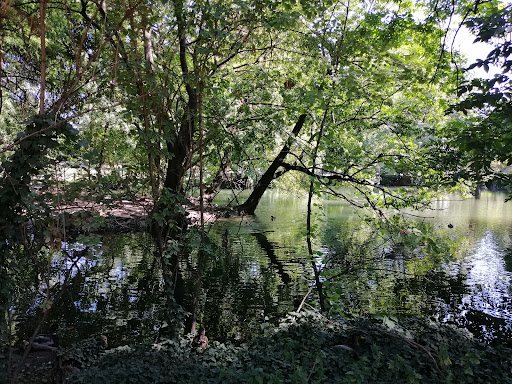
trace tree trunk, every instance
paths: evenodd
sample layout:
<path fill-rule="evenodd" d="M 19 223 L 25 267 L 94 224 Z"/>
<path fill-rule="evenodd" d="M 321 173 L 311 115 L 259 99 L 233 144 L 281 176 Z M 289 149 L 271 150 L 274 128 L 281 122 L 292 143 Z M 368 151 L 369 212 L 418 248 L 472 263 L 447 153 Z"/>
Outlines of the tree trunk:
<path fill-rule="evenodd" d="M 143 77 L 141 71 L 140 66 L 136 65 L 134 67 L 135 81 L 138 90 L 138 94 L 141 100 L 142 108 L 142 120 L 144 124 L 145 140 L 144 138 L 148 161 L 148 168 L 153 201 L 158 200 L 159 188 L 156 176 L 158 169 L 155 169 L 154 148 L 156 144 L 151 138 L 152 129 L 149 116 L 150 112 L 148 109 L 146 97 L 146 91 L 144 87 Z M 143 34 L 145 58 L 148 62 L 148 56 L 152 57 L 152 53 L 150 37 L 146 32 L 148 28 L 146 19 L 143 18 L 144 23 L 142 27 L 142 34 Z M 138 39 L 132 39 L 131 42 L 134 54 L 135 62 L 141 62 L 138 52 Z M 138 29 L 135 19 L 135 15 L 133 12 L 130 17 L 131 28 L 135 31 Z M 150 65 L 150 74 L 152 74 L 152 66 L 153 62 L 151 60 Z M 148 55 L 148 49 L 151 54 Z"/>
<path fill-rule="evenodd" d="M 475 199 L 480 199 L 481 197 L 481 191 L 483 190 L 484 186 L 482 184 L 478 184 L 475 189 Z"/>
<path fill-rule="evenodd" d="M 170 156 L 167 165 L 166 177 L 164 183 L 164 188 L 173 193 L 179 195 L 183 195 L 183 188 L 182 184 L 192 146 L 194 134 L 195 135 L 198 110 L 198 95 L 200 92 L 190 84 L 190 73 L 187 61 L 187 43 L 185 30 L 186 26 L 186 21 L 183 16 L 182 1 L 175 5 L 175 13 L 178 25 L 179 45 L 179 56 L 180 66 L 188 98 L 187 104 L 183 113 L 179 130 L 172 139 L 167 141 L 167 149 Z"/>
<path fill-rule="evenodd" d="M 187 59 L 186 21 L 183 15 L 183 3 L 179 1 L 175 8 L 175 13 L 178 27 L 179 47 L 179 61 L 187 97 L 186 105 L 184 105 L 179 128 L 175 131 L 167 133 L 166 146 L 168 154 L 167 159 L 167 167 L 163 187 L 158 200 L 154 206 L 152 215 L 158 219 L 152 220 L 152 233 L 156 239 L 160 254 L 164 256 L 166 252 L 167 240 L 172 239 L 178 241 L 179 248 L 183 247 L 183 235 L 188 226 L 186 215 L 180 206 L 184 201 L 184 191 L 183 180 L 188 167 L 192 151 L 193 141 L 197 128 L 199 108 L 199 97 L 202 87 L 201 82 L 193 83 L 191 79 L 191 73 Z M 162 268 L 166 276 L 171 276 L 178 266 L 178 254 L 171 257 L 162 257 Z"/>
<path fill-rule="evenodd" d="M 320 277 L 321 272 L 317 266 L 312 244 L 313 231 L 311 222 L 312 210 L 312 203 L 314 192 L 314 185 L 313 181 L 310 181 L 307 206 L 307 221 L 306 225 L 307 231 L 307 245 L 315 280 L 315 284 L 318 292 L 320 308 L 321 312 L 325 312 L 326 308 L 322 281 Z M 313 169 L 315 168 L 317 161 L 317 157 L 328 113 L 328 108 L 326 108 L 323 117 L 313 155 Z"/>
<path fill-rule="evenodd" d="M 40 31 L 41 55 L 41 62 L 40 85 L 39 115 L 44 115 L 45 109 L 44 105 L 45 103 L 45 91 L 46 69 L 46 41 L 45 39 L 46 35 L 45 20 L 47 4 L 46 1 L 48 0 L 40 0 L 40 19 L 39 21 L 41 30 Z"/>
<path fill-rule="evenodd" d="M 311 219 L 312 211 L 312 200 L 314 192 L 314 185 L 311 181 L 308 195 L 307 212 L 307 244 L 309 257 L 311 258 L 311 265 L 313 270 L 315 281 L 315 285 L 317 289 L 319 298 L 320 310 L 321 312 L 325 312 L 326 308 L 322 282 L 320 276 L 320 271 L 316 263 L 316 260 L 313 252 L 312 241 Z"/>
<path fill-rule="evenodd" d="M 299 133 L 305 121 L 307 114 L 301 114 L 292 132 L 292 137 L 290 137 L 272 163 L 262 176 L 245 202 L 236 207 L 237 210 L 252 215 L 256 209 L 262 196 L 269 186 L 273 179 L 274 180 L 276 171 L 289 153 L 293 140 Z"/>

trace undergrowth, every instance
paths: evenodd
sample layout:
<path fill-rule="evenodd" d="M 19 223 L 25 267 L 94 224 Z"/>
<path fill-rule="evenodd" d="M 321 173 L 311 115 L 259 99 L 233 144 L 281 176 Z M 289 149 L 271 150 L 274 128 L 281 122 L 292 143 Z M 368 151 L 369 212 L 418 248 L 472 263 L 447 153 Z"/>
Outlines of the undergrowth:
<path fill-rule="evenodd" d="M 419 320 L 396 323 L 387 319 L 385 327 L 382 321 L 359 320 L 355 321 L 331 320 L 314 313 L 293 313 L 284 319 L 278 327 L 265 330 L 264 335 L 243 346 L 235 346 L 212 341 L 204 351 L 198 352 L 191 347 L 191 338 L 164 340 L 156 344 L 125 346 L 105 351 L 87 367 L 75 373 L 65 381 L 73 384 L 98 383 L 134 384 L 157 383 L 367 383 L 375 384 L 384 383 L 461 383 L 512 383 L 512 351 L 504 347 L 493 347 L 479 343 L 454 328 Z"/>

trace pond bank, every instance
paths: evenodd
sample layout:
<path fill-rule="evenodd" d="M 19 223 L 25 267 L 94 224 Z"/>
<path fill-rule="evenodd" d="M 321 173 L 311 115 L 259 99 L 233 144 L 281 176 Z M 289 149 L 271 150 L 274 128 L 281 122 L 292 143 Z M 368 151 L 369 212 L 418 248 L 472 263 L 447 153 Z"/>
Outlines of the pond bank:
<path fill-rule="evenodd" d="M 149 217 L 153 208 L 153 202 L 148 196 L 140 196 L 133 200 L 110 201 L 104 202 L 85 201 L 76 199 L 72 204 L 61 205 L 53 210 L 56 218 L 60 223 L 73 233 L 93 232 L 105 232 L 112 231 L 125 233 L 145 231 L 149 231 Z M 208 224 L 212 224 L 219 218 L 231 217 L 237 213 L 229 208 L 219 207 L 213 204 L 209 204 L 204 207 L 202 214 L 204 222 Z M 196 204 L 190 203 L 182 207 L 186 213 L 186 219 L 191 226 L 200 225 L 201 217 L 200 207 Z"/>

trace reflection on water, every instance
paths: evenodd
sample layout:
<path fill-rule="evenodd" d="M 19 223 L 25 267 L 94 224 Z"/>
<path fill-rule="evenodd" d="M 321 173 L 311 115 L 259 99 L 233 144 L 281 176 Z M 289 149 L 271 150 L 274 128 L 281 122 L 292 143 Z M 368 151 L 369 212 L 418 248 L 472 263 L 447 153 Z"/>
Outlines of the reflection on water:
<path fill-rule="evenodd" d="M 445 230 L 454 238 L 467 238 L 470 250 L 464 259 L 450 264 L 446 273 L 453 277 L 459 274 L 465 293 L 451 295 L 448 307 L 440 309 L 439 318 L 466 328 L 478 337 L 489 342 L 499 339 L 512 343 L 512 303 L 510 299 L 512 275 L 510 266 L 507 262 L 512 245 L 511 241 L 512 227 L 512 204 L 504 203 L 505 193 L 482 193 L 481 199 L 462 199 L 452 196 L 446 199 L 437 201 L 433 204 L 434 209 L 432 222 L 440 229 Z M 452 224 L 454 229 L 447 229 L 447 224 Z"/>
<path fill-rule="evenodd" d="M 50 283 L 51 297 L 59 297 L 53 304 L 48 319 L 40 333 L 58 334 L 62 344 L 104 334 L 108 336 L 110 344 L 117 345 L 136 340 L 149 340 L 154 333 L 156 311 L 162 301 L 162 292 L 158 269 L 150 256 L 152 247 L 151 239 L 146 235 L 104 235 L 101 244 L 87 249 L 80 243 L 63 243 L 64 252 L 54 255 L 52 263 L 55 278 Z M 44 301 L 47 295 L 45 281 L 37 281 L 41 285 L 36 297 L 20 298 L 18 306 L 15 310 L 18 337 L 26 340 L 37 326 L 41 313 L 40 303 Z"/>
<path fill-rule="evenodd" d="M 479 337 L 487 341 L 491 341 L 497 338 L 505 338 L 512 341 L 512 305 L 510 293 L 512 274 L 505 269 L 504 251 L 499 249 L 496 240 L 496 236 L 488 230 L 475 245 L 473 253 L 466 263 L 468 272 L 465 283 L 470 289 L 470 293 L 464 296 L 458 308 L 461 311 L 456 323 L 469 329 Z"/>
<path fill-rule="evenodd" d="M 512 304 L 510 299 L 512 271 L 512 203 L 504 204 L 505 193 L 482 193 L 481 199 L 465 199 L 458 196 L 451 196 L 435 201 L 432 205 L 433 210 L 421 213 L 423 219 L 453 239 L 465 239 L 467 250 L 455 260 L 439 268 L 425 272 L 424 262 L 400 257 L 379 258 L 370 260 L 361 252 L 361 258 L 357 260 L 357 249 L 346 250 L 346 240 L 364 238 L 368 229 L 360 225 L 359 213 L 343 202 L 322 201 L 321 223 L 323 231 L 317 239 L 316 251 L 321 251 L 328 261 L 330 249 L 353 254 L 352 260 L 336 260 L 338 270 L 347 272 L 335 280 L 338 287 L 333 306 L 339 312 L 354 316 L 387 312 L 403 315 L 417 315 L 428 316 L 466 328 L 479 338 L 490 342 L 497 339 L 512 341 Z M 261 257 L 269 255 L 279 260 L 285 269 L 294 270 L 300 265 L 311 280 L 311 273 L 305 260 L 306 253 L 304 235 L 306 208 L 305 199 L 271 191 L 264 197 L 251 223 L 251 231 L 273 231 L 265 234 L 272 243 L 278 245 L 272 253 L 262 252 Z M 293 258 L 290 253 L 283 250 L 292 250 Z"/>
<path fill-rule="evenodd" d="M 466 284 L 472 287 L 472 294 L 464 298 L 463 303 L 490 315 L 498 317 L 506 317 L 508 314 L 508 305 L 510 301 L 509 291 L 512 274 L 505 270 L 505 263 L 503 257 L 503 252 L 498 250 L 493 234 L 488 231 L 483 238 L 476 243 L 474 253 L 469 262 L 469 271 L 467 277 Z"/>
<path fill-rule="evenodd" d="M 372 236 L 367 227 L 361 226 L 361 218 L 346 202 L 320 201 L 315 218 L 318 228 L 316 237 L 317 265 L 335 270 L 335 278 L 323 277 L 330 294 L 332 309 L 351 317 L 386 312 L 395 314 L 432 317 L 467 329 L 483 340 L 512 340 L 512 315 L 511 290 L 512 268 L 512 203 L 504 204 L 504 194 L 483 192 L 480 200 L 452 197 L 434 202 L 432 211 L 424 213 L 430 223 L 454 239 L 466 238 L 468 251 L 451 262 L 435 268 L 426 264 L 427 260 L 406 258 L 399 255 L 377 253 L 369 258 L 364 241 Z M 209 231 L 212 250 L 204 263 L 199 309 L 199 322 L 208 329 L 209 337 L 215 340 L 237 340 L 250 338 L 258 334 L 262 323 L 275 322 L 289 311 L 296 310 L 313 284 L 311 262 L 308 258 L 305 237 L 306 199 L 276 192 L 269 192 L 263 198 L 255 216 L 218 221 Z M 106 334 L 115 346 L 131 341 L 153 341 L 164 324 L 160 315 L 164 305 L 163 284 L 151 239 L 147 234 L 102 236 L 100 246 L 81 256 L 82 244 L 69 245 L 69 259 L 54 260 L 54 268 L 63 270 L 58 278 L 62 282 L 68 269 L 72 269 L 67 291 L 53 308 L 47 331 L 60 333 L 70 340 L 85 338 L 91 335 Z M 42 295 L 18 307 L 20 337 L 26 337 L 35 326 L 37 317 L 34 310 L 43 300 Z M 186 303 L 194 289 L 194 277 L 197 253 L 193 249 L 180 265 Z M 315 306 L 316 298 L 312 292 L 306 299 Z"/>

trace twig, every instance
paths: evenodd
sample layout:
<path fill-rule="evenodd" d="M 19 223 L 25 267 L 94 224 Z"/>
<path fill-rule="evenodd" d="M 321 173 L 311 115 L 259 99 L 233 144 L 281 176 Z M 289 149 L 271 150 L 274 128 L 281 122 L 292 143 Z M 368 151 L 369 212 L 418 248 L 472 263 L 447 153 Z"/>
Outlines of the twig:
<path fill-rule="evenodd" d="M 15 384 L 17 380 L 17 377 L 21 371 L 22 368 L 34 343 L 35 338 L 37 337 L 42 326 L 46 320 L 47 316 L 48 316 L 49 310 L 45 310 L 42 317 L 38 323 L 33 333 L 25 350 L 21 360 L 17 366 L 11 378 L 11 384 Z"/>
<path fill-rule="evenodd" d="M 312 367 L 308 376 L 307 382 L 309 382 L 311 377 L 314 372 L 315 368 L 317 364 L 317 361 L 315 361 Z"/>
<path fill-rule="evenodd" d="M 308 291 L 304 297 L 297 310 L 297 312 L 300 312 L 303 306 L 304 305 L 307 298 L 310 294 L 312 291 L 312 287 L 310 287 Z"/>

